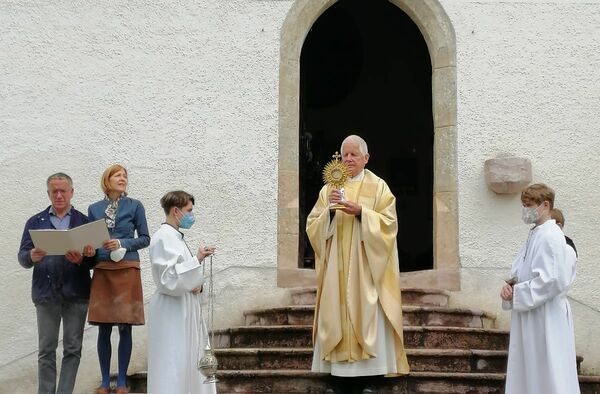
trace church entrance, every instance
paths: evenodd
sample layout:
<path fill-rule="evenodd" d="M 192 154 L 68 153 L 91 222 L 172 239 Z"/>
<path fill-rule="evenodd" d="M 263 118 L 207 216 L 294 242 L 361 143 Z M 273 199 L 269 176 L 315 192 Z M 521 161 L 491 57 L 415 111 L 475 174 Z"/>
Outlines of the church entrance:
<path fill-rule="evenodd" d="M 300 60 L 299 186 L 299 268 L 314 268 L 314 255 L 305 233 L 306 219 L 316 200 L 322 184 L 322 170 L 347 134 L 358 134 L 368 142 L 370 158 L 367 168 L 386 180 L 396 198 L 399 227 L 397 240 L 401 272 L 433 269 L 433 155 L 434 129 L 432 109 L 431 61 L 426 43 L 417 26 L 400 8 L 386 0 L 340 0 L 325 11 L 312 26 L 303 44 Z"/>

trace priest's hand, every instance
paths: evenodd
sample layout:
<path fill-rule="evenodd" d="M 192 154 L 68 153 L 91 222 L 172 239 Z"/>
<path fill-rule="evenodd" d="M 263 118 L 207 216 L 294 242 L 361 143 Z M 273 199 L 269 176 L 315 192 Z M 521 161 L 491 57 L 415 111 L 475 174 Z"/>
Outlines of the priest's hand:
<path fill-rule="evenodd" d="M 338 203 L 342 205 L 346 208 L 341 209 L 341 211 L 347 214 L 357 216 L 361 216 L 362 210 L 362 206 L 358 204 L 351 201 L 345 200 L 346 201 L 341 201 Z"/>
<path fill-rule="evenodd" d="M 506 284 L 502 287 L 500 295 L 502 299 L 506 301 L 512 301 L 513 297 L 513 289 L 512 285 L 508 284 Z"/>
<path fill-rule="evenodd" d="M 341 200 L 342 195 L 340 191 L 337 189 L 332 189 L 329 193 L 329 200 L 330 204 L 336 204 L 340 202 Z"/>

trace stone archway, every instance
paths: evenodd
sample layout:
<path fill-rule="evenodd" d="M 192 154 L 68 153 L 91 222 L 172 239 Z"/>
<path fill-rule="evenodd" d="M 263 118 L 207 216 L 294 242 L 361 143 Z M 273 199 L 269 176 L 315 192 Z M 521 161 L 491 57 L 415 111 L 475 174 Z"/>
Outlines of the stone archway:
<path fill-rule="evenodd" d="M 401 274 L 403 278 L 410 277 L 411 287 L 439 288 L 453 290 L 460 289 L 458 237 L 457 164 L 456 151 L 456 47 L 454 30 L 447 15 L 437 0 L 388 0 L 403 11 L 416 23 L 425 40 L 432 60 L 432 97 L 434 124 L 434 160 L 433 231 L 434 269 Z M 325 10 L 334 4 L 336 0 L 296 0 L 282 25 L 280 40 L 279 126 L 278 221 L 278 287 L 314 286 L 314 270 L 298 268 L 299 160 L 299 130 L 300 57 L 305 38 L 313 24 Z"/>

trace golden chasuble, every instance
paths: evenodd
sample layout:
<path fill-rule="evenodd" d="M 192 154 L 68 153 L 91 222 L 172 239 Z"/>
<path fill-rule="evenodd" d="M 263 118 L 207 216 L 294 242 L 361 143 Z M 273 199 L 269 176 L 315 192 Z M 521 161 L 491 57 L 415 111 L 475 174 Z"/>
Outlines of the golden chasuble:
<path fill-rule="evenodd" d="M 376 357 L 378 302 L 394 330 L 398 373 L 408 373 L 408 365 L 402 339 L 402 316 L 400 292 L 400 282 L 396 242 L 397 224 L 394 197 L 384 181 L 366 169 L 364 179 L 358 182 L 348 182 L 345 187 L 345 196 L 347 200 L 359 203 L 362 207 L 361 219 L 337 210 L 331 221 L 328 206 L 328 187 L 324 185 L 317 202 L 307 219 L 307 233 L 315 254 L 317 281 L 317 295 L 313 333 L 313 342 L 319 341 L 322 359 L 333 362 L 349 362 Z"/>

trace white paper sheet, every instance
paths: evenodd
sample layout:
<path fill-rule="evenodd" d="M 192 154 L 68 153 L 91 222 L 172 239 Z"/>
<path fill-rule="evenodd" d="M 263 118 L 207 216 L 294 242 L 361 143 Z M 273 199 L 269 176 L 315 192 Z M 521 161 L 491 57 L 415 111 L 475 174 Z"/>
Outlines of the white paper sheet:
<path fill-rule="evenodd" d="M 29 230 L 34 246 L 45 251 L 49 255 L 63 255 L 70 250 L 77 250 L 82 252 L 85 245 L 90 245 L 96 248 L 100 248 L 103 242 L 110 239 L 104 218 L 99 220 L 82 225 L 72 229 L 64 230 Z"/>

